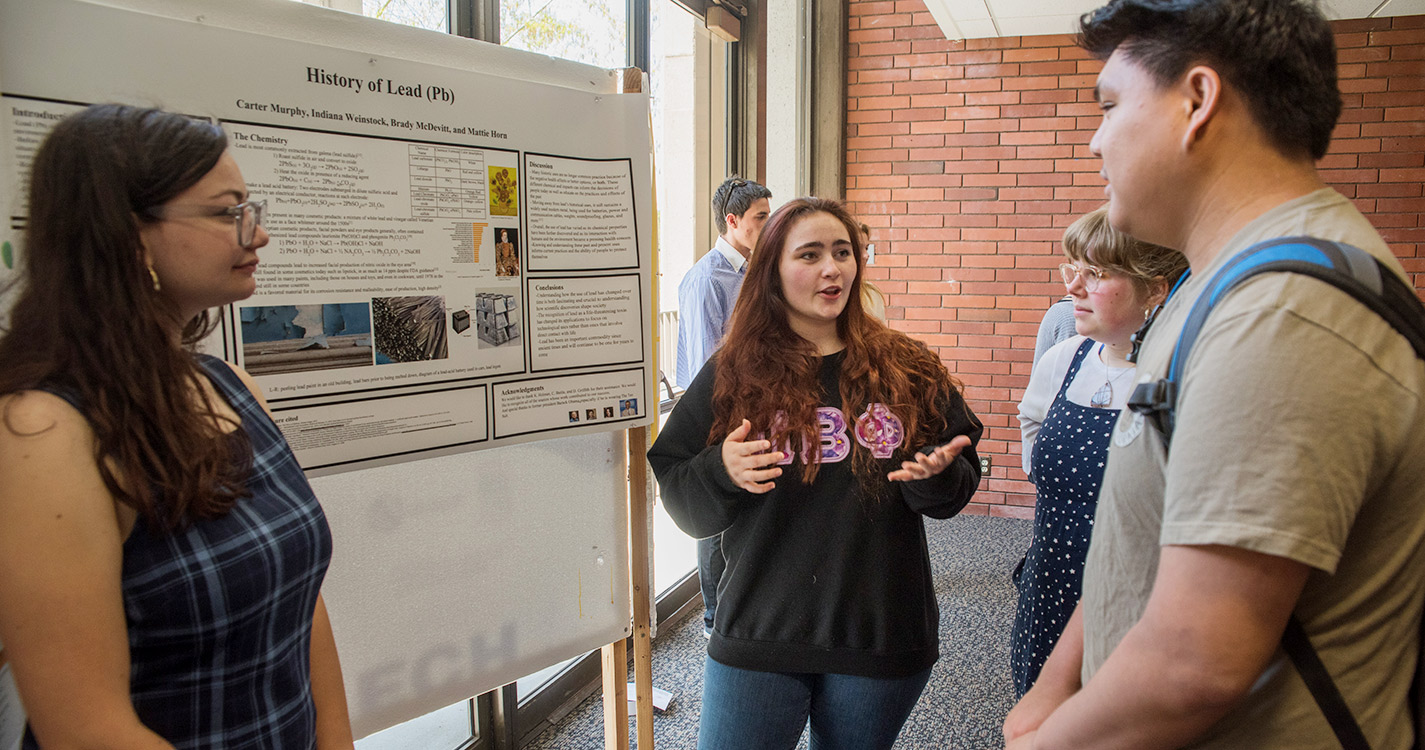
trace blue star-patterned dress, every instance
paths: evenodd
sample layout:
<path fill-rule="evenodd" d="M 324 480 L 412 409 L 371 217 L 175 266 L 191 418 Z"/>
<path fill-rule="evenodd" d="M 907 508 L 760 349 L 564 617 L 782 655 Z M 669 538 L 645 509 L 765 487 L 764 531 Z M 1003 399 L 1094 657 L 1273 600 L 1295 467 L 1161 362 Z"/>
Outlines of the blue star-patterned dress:
<path fill-rule="evenodd" d="M 1046 414 L 1034 444 L 1031 466 L 1037 487 L 1033 541 L 1014 578 L 1020 594 L 1011 638 L 1011 667 L 1016 693 L 1022 697 L 1035 682 L 1044 663 L 1061 635 L 1081 595 L 1083 567 L 1088 547 L 1112 429 L 1120 410 L 1083 406 L 1070 401 L 1065 394 L 1095 342 L 1087 338 L 1079 347 L 1058 392 Z"/>

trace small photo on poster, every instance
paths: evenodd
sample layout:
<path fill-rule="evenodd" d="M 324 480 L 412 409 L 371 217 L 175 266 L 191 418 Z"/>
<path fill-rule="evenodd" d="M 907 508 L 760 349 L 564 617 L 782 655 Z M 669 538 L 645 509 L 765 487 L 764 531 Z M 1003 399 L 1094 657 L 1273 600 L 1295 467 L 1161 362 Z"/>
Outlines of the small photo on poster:
<path fill-rule="evenodd" d="M 448 355 L 447 329 L 445 299 L 441 296 L 374 297 L 371 304 L 377 364 L 386 364 L 446 359 Z"/>
<path fill-rule="evenodd" d="M 264 375 L 367 366 L 374 364 L 370 304 L 353 303 L 242 307 L 239 312 L 243 346 L 243 367 L 253 375 Z"/>
<path fill-rule="evenodd" d="M 489 188 L 490 214 L 497 216 L 518 216 L 518 172 L 516 168 L 491 166 L 487 168 L 489 177 Z"/>
<path fill-rule="evenodd" d="M 519 230 L 512 228 L 500 228 L 495 231 L 496 240 L 495 247 L 495 276 L 500 277 L 517 277 L 520 273 L 519 250 Z"/>
<path fill-rule="evenodd" d="M 631 399 L 623 399 L 619 401 L 619 414 L 621 417 L 634 416 L 638 416 L 638 399 L 635 398 Z"/>
<path fill-rule="evenodd" d="M 517 345 L 521 338 L 521 311 L 518 297 L 498 291 L 483 291 L 476 294 L 475 317 L 475 330 L 480 350 Z"/>

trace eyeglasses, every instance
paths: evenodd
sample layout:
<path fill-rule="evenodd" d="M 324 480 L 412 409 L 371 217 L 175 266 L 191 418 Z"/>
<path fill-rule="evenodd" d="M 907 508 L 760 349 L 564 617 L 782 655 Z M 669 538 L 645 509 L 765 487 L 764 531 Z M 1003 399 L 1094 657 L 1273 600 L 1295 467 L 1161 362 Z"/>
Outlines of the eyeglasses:
<path fill-rule="evenodd" d="M 267 203 L 265 200 L 251 200 L 232 206 L 186 206 L 166 205 L 149 208 L 143 213 L 157 219 L 167 219 L 189 217 L 202 217 L 231 216 L 235 221 L 238 243 L 242 248 L 250 248 L 254 243 L 257 228 L 263 226 Z"/>
<path fill-rule="evenodd" d="M 1080 267 L 1067 263 L 1058 266 L 1061 277 L 1066 287 L 1071 286 L 1076 277 L 1082 277 L 1086 291 L 1091 292 L 1096 290 L 1101 280 L 1110 274 L 1106 271 L 1090 264 Z"/>

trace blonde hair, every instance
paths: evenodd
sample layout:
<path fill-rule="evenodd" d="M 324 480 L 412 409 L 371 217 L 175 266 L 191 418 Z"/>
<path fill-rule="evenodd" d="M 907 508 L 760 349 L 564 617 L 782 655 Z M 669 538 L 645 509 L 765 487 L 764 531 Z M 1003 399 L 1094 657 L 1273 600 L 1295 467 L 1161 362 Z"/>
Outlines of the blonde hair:
<path fill-rule="evenodd" d="M 1116 230 L 1109 224 L 1107 204 L 1086 214 L 1073 222 L 1066 230 L 1063 237 L 1064 255 L 1073 262 L 1089 264 L 1130 278 L 1141 293 L 1145 292 L 1152 280 L 1161 277 L 1171 286 L 1189 266 L 1181 252 L 1139 240 Z"/>

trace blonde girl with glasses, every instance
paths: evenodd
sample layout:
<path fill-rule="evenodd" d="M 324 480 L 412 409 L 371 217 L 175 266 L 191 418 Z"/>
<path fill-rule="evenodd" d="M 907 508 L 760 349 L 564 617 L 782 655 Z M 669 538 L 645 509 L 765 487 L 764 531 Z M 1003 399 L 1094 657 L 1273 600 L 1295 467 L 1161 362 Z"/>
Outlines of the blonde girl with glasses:
<path fill-rule="evenodd" d="M 251 198 L 222 129 L 210 123 L 152 109 L 97 104 L 58 123 L 33 158 L 21 282 L 0 347 L 0 636 L 29 719 L 22 747 L 225 748 L 349 748 L 353 746 L 337 653 L 320 588 L 331 555 L 331 537 L 322 510 L 252 380 L 244 371 L 192 349 L 216 325 L 207 311 L 250 297 L 266 232 L 262 227 L 264 203 Z"/>
<path fill-rule="evenodd" d="M 1133 334 L 1144 324 L 1188 265 L 1179 252 L 1138 241 L 1111 228 L 1105 206 L 1077 219 L 1064 233 L 1063 249 L 1068 261 L 1058 267 L 1072 301 L 1077 335 L 1051 347 L 1035 366 L 1019 408 L 1024 469 L 1037 488 L 1033 540 L 1015 575 L 1019 601 L 1012 635 L 1011 664 L 1016 693 L 1021 697 L 1032 686 L 1079 600 L 1085 559 L 1112 426 L 1134 388 Z"/>

